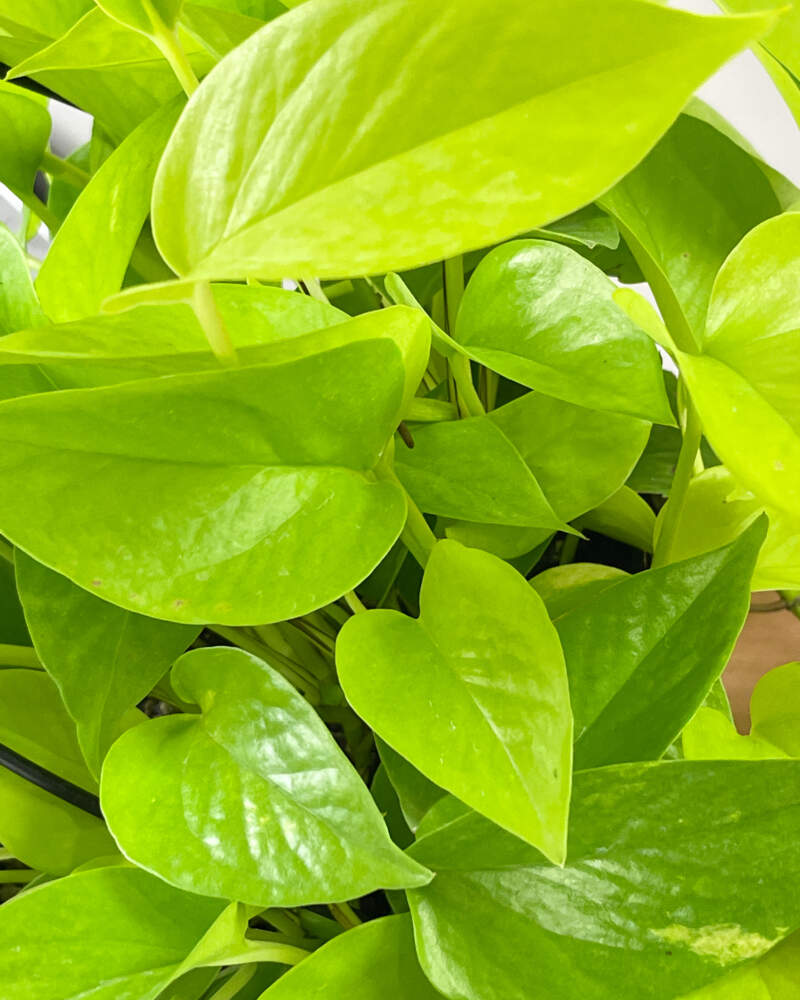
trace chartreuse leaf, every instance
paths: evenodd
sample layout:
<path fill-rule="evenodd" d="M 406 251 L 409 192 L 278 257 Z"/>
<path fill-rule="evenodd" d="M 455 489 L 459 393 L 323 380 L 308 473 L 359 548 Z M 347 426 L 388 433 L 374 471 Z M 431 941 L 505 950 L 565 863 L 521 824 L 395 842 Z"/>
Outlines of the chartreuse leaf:
<path fill-rule="evenodd" d="M 258 6 L 257 16 L 250 16 L 246 13 L 231 9 L 220 9 L 204 4 L 184 3 L 180 18 L 181 27 L 207 49 L 216 60 L 220 59 L 256 31 L 267 21 L 285 12 L 287 8 L 278 0 L 268 0 Z"/>
<path fill-rule="evenodd" d="M 377 736 L 376 743 L 383 766 L 396 793 L 402 813 L 410 830 L 415 831 L 426 812 L 445 794 L 442 789 L 430 781 L 402 756 Z"/>
<path fill-rule="evenodd" d="M 48 142 L 52 125 L 46 105 L 42 101 L 18 87 L 3 83 L 0 87 L 0 180 L 24 202 L 30 204 L 33 193 L 34 180 Z"/>
<path fill-rule="evenodd" d="M 742 492 L 728 469 L 723 466 L 714 466 L 691 479 L 685 498 L 682 516 L 677 525 L 670 551 L 670 559 L 676 562 L 727 544 L 739 535 L 764 509 L 761 503 L 751 495 Z M 770 508 L 768 531 L 757 560 L 751 584 L 751 590 L 800 589 L 800 513 L 794 518 Z M 657 521 L 656 538 L 663 520 L 661 512 Z"/>
<path fill-rule="evenodd" d="M 416 956 L 411 921 L 407 914 L 387 917 L 364 924 L 335 938 L 284 975 L 262 995 L 261 1000 L 326 1000 L 333 996 L 357 996 L 361 1000 L 434 1000 L 440 996 L 424 976 Z"/>
<path fill-rule="evenodd" d="M 116 848 L 102 820 L 5 768 L 0 766 L 0 841 L 18 858 L 30 866 L 56 875 L 65 874 L 86 861 L 116 853 Z M 85 765 L 76 739 L 74 725 L 65 710 L 54 682 L 42 671 L 6 669 L 0 671 L 0 743 L 42 768 L 92 794 L 97 794 L 97 785 Z"/>
<path fill-rule="evenodd" d="M 98 778 L 103 757 L 120 730 L 124 715 L 147 694 L 168 670 L 174 660 L 195 638 L 200 629 L 143 617 L 103 601 L 19 551 L 16 556 L 17 584 L 34 644 L 41 661 L 58 686 L 65 704 L 76 724 L 78 740 L 90 770 Z"/>
<path fill-rule="evenodd" d="M 23 250 L 16 238 L 5 226 L 0 225 L 0 338 L 15 331 L 46 324 L 47 320 L 42 311 L 34 291 Z"/>
<path fill-rule="evenodd" d="M 788 213 L 762 223 L 744 238 L 723 265 L 713 286 L 702 355 L 681 354 L 679 364 L 703 423 L 704 432 L 721 459 L 741 483 L 750 489 L 762 502 L 797 518 L 800 511 L 800 395 L 797 390 L 800 379 L 800 213 Z"/>
<path fill-rule="evenodd" d="M 637 574 L 597 591 L 558 620 L 556 626 L 566 659 L 575 724 L 575 765 L 581 768 L 660 757 L 699 706 L 726 663 L 749 608 L 749 580 L 766 527 L 761 519 L 731 545 L 687 561 Z"/>
<path fill-rule="evenodd" d="M 624 579 L 629 575 L 616 567 L 587 563 L 571 563 L 550 568 L 532 578 L 530 582 L 535 591 L 539 594 L 551 619 L 555 621 L 570 611 L 596 596 L 611 585 Z"/>
<path fill-rule="evenodd" d="M 103 767 L 101 798 L 104 815 L 126 856 L 171 883 L 192 892 L 241 900 L 261 906 L 294 906 L 349 899 L 380 888 L 396 889 L 425 884 L 431 874 L 394 847 L 368 790 L 309 704 L 273 668 L 242 650 L 220 647 L 194 650 L 178 660 L 171 675 L 173 687 L 183 699 L 200 704 L 202 715 L 172 716 L 151 721 L 124 734 L 110 750 Z"/>
<path fill-rule="evenodd" d="M 773 17 L 700 18 L 635 0 L 621 0 L 601 8 L 587 0 L 565 0 L 556 7 L 545 0 L 514 0 L 504 6 L 502 25 L 482 0 L 430 3 L 425 0 L 394 0 L 376 6 L 371 0 L 328 0 L 302 6 L 264 27 L 223 61 L 189 104 L 167 148 L 154 191 L 153 216 L 157 244 L 175 272 L 216 279 L 252 276 L 277 280 L 288 274 L 345 277 L 413 267 L 511 237 L 578 209 L 626 173 L 666 129 L 696 85 L 737 50 L 770 26 Z M 358 137 L 343 147 L 341 135 Z"/>
<path fill-rule="evenodd" d="M 97 314 L 104 298 L 119 290 L 140 232 L 149 210 L 149 194 L 157 163 L 180 110 L 180 104 L 176 101 L 161 109 L 139 126 L 103 164 L 78 198 L 56 237 L 36 280 L 36 287 L 45 311 L 56 322 L 66 322 Z M 114 205 L 114 212 L 108 212 L 109 203 Z"/>
<path fill-rule="evenodd" d="M 5 1000 L 79 1000 L 90 995 L 95 1000 L 155 1000 L 226 907 L 226 902 L 183 893 L 140 869 L 118 866 L 81 872 L 23 893 L 0 909 L 0 975 Z"/>
<path fill-rule="evenodd" d="M 139 613 L 189 623 L 251 624 L 286 620 L 334 600 L 367 576 L 398 537 L 405 521 L 405 498 L 396 484 L 375 481 L 369 476 L 399 419 L 406 375 L 398 347 L 388 339 L 362 341 L 285 363 L 137 381 L 117 386 L 27 396 L 0 404 L 1 473 L 0 530 L 24 551 L 102 598 Z M 419 319 L 409 310 L 411 328 Z"/>
<path fill-rule="evenodd" d="M 353 616 L 339 633 L 335 654 L 340 681 L 349 703 L 377 734 L 429 779 L 540 849 L 557 863 L 563 861 L 570 789 L 572 724 L 566 674 L 558 639 L 540 600 L 517 571 L 493 555 L 445 539 L 435 545 L 426 568 L 420 596 L 420 617 L 416 620 L 386 609 Z M 446 752 L 430 738 L 435 731 L 447 734 Z"/>
<path fill-rule="evenodd" d="M 725 258 L 747 232 L 765 219 L 780 212 L 780 205 L 758 161 L 710 124 L 683 114 L 640 164 L 600 199 L 603 207 L 615 217 L 647 280 L 655 292 L 668 327 L 684 349 L 693 342 L 693 334 L 701 335 L 714 279 Z"/>
<path fill-rule="evenodd" d="M 653 540 L 656 518 L 649 504 L 633 490 L 623 485 L 605 501 L 581 517 L 577 523 L 581 528 L 599 532 L 624 543 L 648 552 L 653 551 Z"/>
<path fill-rule="evenodd" d="M 800 975 L 800 934 L 795 933 L 775 947 L 755 964 L 730 974 L 709 985 L 682 997 L 678 1000 L 794 1000 Z"/>
<path fill-rule="evenodd" d="M 522 1000 L 557 996 L 560 1000 L 633 1000 L 674 997 L 711 982 L 742 963 L 760 957 L 800 925 L 800 905 L 794 879 L 800 870 L 794 835 L 800 818 L 800 761 L 716 762 L 675 761 L 621 766 L 576 773 L 570 824 L 568 858 L 563 870 L 550 865 L 535 849 L 473 813 L 458 818 L 411 847 L 411 854 L 437 872 L 429 886 L 409 893 L 421 965 L 435 986 L 448 997 L 470 1000 Z"/>
<path fill-rule="evenodd" d="M 147 35 L 151 35 L 159 31 L 174 29 L 183 4 L 183 0 L 96 0 L 97 4 L 109 15 L 128 27 Z"/>
<path fill-rule="evenodd" d="M 526 240 L 507 243 L 488 254 L 474 272 L 463 297 L 454 336 L 470 356 L 507 377 L 546 394 L 580 405 L 669 424 L 674 422 L 665 393 L 657 349 L 646 334 L 635 325 L 613 299 L 614 286 L 600 270 L 569 248 L 545 241 Z"/>

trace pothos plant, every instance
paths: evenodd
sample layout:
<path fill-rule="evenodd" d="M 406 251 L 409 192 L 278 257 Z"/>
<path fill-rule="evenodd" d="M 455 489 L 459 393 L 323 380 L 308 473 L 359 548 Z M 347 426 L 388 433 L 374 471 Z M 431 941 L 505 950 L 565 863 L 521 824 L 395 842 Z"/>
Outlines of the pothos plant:
<path fill-rule="evenodd" d="M 692 92 L 733 53 L 753 44 L 789 105 L 800 116 L 800 14 L 751 12 L 760 3 L 738 0 L 724 16 L 700 17 L 644 0 L 314 0 L 283 5 L 276 0 L 0 0 L 0 56 L 11 68 L 0 90 L 0 179 L 25 205 L 22 233 L 0 232 L 0 599 L 0 828 L 6 901 L 0 909 L 0 994 L 4 1000 L 304 1000 L 356 996 L 365 1000 L 790 1000 L 800 982 L 800 663 L 771 672 L 754 693 L 750 736 L 737 733 L 720 679 L 755 590 L 800 591 L 800 221 L 798 191 Z M 93 115 L 92 140 L 64 161 L 47 149 L 51 123 L 43 92 Z M 40 219 L 54 238 L 43 262 L 25 249 Z M 633 286 L 646 281 L 659 310 Z"/>

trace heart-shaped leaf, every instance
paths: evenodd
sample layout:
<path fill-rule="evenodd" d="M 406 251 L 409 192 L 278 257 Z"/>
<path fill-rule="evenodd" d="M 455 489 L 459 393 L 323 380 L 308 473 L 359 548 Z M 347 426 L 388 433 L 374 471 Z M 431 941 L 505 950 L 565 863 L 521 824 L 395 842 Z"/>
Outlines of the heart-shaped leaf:
<path fill-rule="evenodd" d="M 657 758 L 666 750 L 701 703 L 726 664 L 749 609 L 749 581 L 766 528 L 763 519 L 750 527 L 736 542 L 708 554 L 625 578 L 595 593 L 558 620 L 556 625 L 566 659 L 575 724 L 575 757 L 578 768 Z"/>
<path fill-rule="evenodd" d="M 226 903 L 182 892 L 143 871 L 123 866 L 87 870 L 36 888 L 18 896 L 0 909 L 0 971 L 4 1000 L 82 1000 L 90 995 L 95 1000 L 155 1000 L 221 914 Z"/>
<path fill-rule="evenodd" d="M 180 696 L 201 706 L 203 715 L 174 716 L 153 720 L 124 734 L 113 746 L 104 763 L 101 787 L 102 808 L 113 834 L 128 857 L 176 886 L 208 896 L 221 896 L 263 906 L 294 906 L 346 900 L 380 888 L 403 888 L 426 883 L 431 875 L 393 845 L 369 792 L 312 708 L 280 675 L 262 661 L 241 650 L 221 647 L 194 650 L 176 661 L 171 682 Z"/>
<path fill-rule="evenodd" d="M 396 484 L 372 481 L 368 475 L 399 420 L 406 374 L 398 347 L 388 339 L 362 341 L 286 363 L 139 381 L 116 386 L 48 393 L 0 403 L 0 471 L 5 482 L 0 501 L 0 530 L 24 551 L 96 595 L 135 612 L 186 623 L 250 624 L 284 620 L 332 602 L 367 576 L 399 536 L 405 519 L 405 498 Z M 408 309 L 410 328 L 418 329 L 419 318 Z"/>
<path fill-rule="evenodd" d="M 410 853 L 437 872 L 429 886 L 409 893 L 421 965 L 439 991 L 458 1000 L 643 1000 L 665 1000 L 713 981 L 737 966 L 761 956 L 800 925 L 800 905 L 795 882 L 800 864 L 794 845 L 800 814 L 800 761 L 714 762 L 677 761 L 599 769 L 575 775 L 567 864 L 562 870 L 547 863 L 538 851 L 471 812 L 415 844 Z"/>
<path fill-rule="evenodd" d="M 702 355 L 681 354 L 679 362 L 710 443 L 734 476 L 765 503 L 797 518 L 800 505 L 800 368 L 800 213 L 787 213 L 762 223 L 743 239 L 721 268 L 712 291 Z"/>
<path fill-rule="evenodd" d="M 622 0 L 601 8 L 584 0 L 514 0 L 505 4 L 501 21 L 483 0 L 390 0 L 376 6 L 371 0 L 325 0 L 303 5 L 268 24 L 219 64 L 193 97 L 170 142 L 157 179 L 152 209 L 156 238 L 164 258 L 179 274 L 218 279 L 252 276 L 278 280 L 287 274 L 331 277 L 382 273 L 427 263 L 513 236 L 578 209 L 625 174 L 669 125 L 695 87 L 722 62 L 772 23 L 767 16 L 703 19 L 637 0 Z"/>
<path fill-rule="evenodd" d="M 420 618 L 416 621 L 398 612 L 379 610 L 356 616 L 345 624 L 337 639 L 336 660 L 342 687 L 349 702 L 379 736 L 434 782 L 533 844 L 557 862 L 563 861 L 571 775 L 571 718 L 565 668 L 556 633 L 538 596 L 512 567 L 491 555 L 445 539 L 435 545 L 426 568 L 420 596 Z M 430 736 L 437 730 L 448 734 L 446 753 Z"/>
<path fill-rule="evenodd" d="M 199 628 L 160 621 L 135 614 L 103 601 L 20 552 L 16 556 L 17 584 L 34 645 L 45 667 L 58 686 L 65 704 L 76 724 L 78 740 L 90 770 L 98 778 L 103 757 L 120 730 L 124 715 L 144 698 L 168 670 L 175 658 L 186 649 L 197 636 Z M 75 622 L 82 624 L 76 633 Z"/>
<path fill-rule="evenodd" d="M 650 339 L 613 300 L 614 286 L 602 272 L 571 249 L 550 242 L 527 240 L 508 243 L 489 253 L 474 272 L 463 297 L 454 336 L 472 357 L 505 376 L 539 391 L 579 405 L 669 424 L 674 422 L 664 390 L 658 351 Z"/>

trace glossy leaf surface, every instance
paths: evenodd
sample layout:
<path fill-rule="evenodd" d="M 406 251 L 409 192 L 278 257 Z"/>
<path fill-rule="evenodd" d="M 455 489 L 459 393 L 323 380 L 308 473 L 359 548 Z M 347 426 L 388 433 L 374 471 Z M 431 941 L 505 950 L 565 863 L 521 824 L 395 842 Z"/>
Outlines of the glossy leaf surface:
<path fill-rule="evenodd" d="M 127 857 L 184 890 L 266 906 L 294 906 L 349 899 L 380 888 L 403 888 L 426 883 L 431 876 L 393 845 L 369 792 L 309 704 L 271 666 L 241 650 L 221 647 L 195 650 L 180 658 L 172 671 L 172 683 L 181 698 L 201 705 L 202 715 L 168 717 L 151 721 L 124 734 L 112 748 L 104 764 L 101 788 L 102 807 L 113 833 Z"/>
<path fill-rule="evenodd" d="M 749 609 L 749 579 L 765 529 L 763 521 L 753 525 L 736 543 L 689 561 L 646 571 L 622 580 L 598 592 L 559 619 L 556 625 L 566 658 L 575 724 L 577 768 L 660 757 L 701 703 L 726 663 Z"/>
<path fill-rule="evenodd" d="M 81 1000 L 89 995 L 97 1000 L 155 1000 L 222 911 L 225 903 L 181 892 L 141 870 L 119 866 L 86 871 L 33 889 L 4 905 L 0 911 L 0 974 L 6 1000 Z"/>
<path fill-rule="evenodd" d="M 215 69 L 191 101 L 169 145 L 153 195 L 155 234 L 164 258 L 179 273 L 215 278 L 283 278 L 287 273 L 339 277 L 408 268 L 489 244 L 549 222 L 585 204 L 629 170 L 667 127 L 697 83 L 771 23 L 767 17 L 702 19 L 635 0 L 617 0 L 601 9 L 586 0 L 506 4 L 502 23 L 481 0 L 457 3 L 396 0 L 376 6 L 367 0 L 329 0 L 302 6 L 261 29 Z M 359 138 L 342 146 L 342 134 Z M 598 31 L 608 42 L 597 46 Z"/>
<path fill-rule="evenodd" d="M 17 582 L 34 645 L 44 666 L 57 685 L 67 708 L 75 721 L 82 752 L 92 773 L 98 778 L 103 757 L 120 730 L 124 716 L 144 698 L 168 670 L 172 663 L 196 638 L 199 629 L 143 617 L 103 601 L 22 553 L 16 553 Z M 76 635 L 75 622 L 81 622 Z"/>
<path fill-rule="evenodd" d="M 439 996 L 422 973 L 416 955 L 410 917 L 406 915 L 397 915 L 369 922 L 335 938 L 283 976 L 263 994 L 261 1000 L 326 1000 L 333 995 L 357 995 L 361 1000 L 435 1000 Z"/>
<path fill-rule="evenodd" d="M 471 812 L 417 843 L 411 853 L 437 872 L 429 887 L 409 893 L 422 966 L 440 992 L 460 1000 L 535 1000 L 558 996 L 560 1000 L 665 1000 L 705 985 L 742 963 L 758 957 L 800 925 L 800 903 L 789 874 L 798 864 L 793 842 L 800 811 L 800 763 L 792 761 L 724 762 L 713 763 L 678 761 L 599 769 L 575 775 L 567 864 L 563 870 L 550 865 L 534 849 Z"/>
<path fill-rule="evenodd" d="M 737 479 L 764 502 L 797 518 L 800 507 L 800 396 L 796 391 L 800 380 L 800 327 L 797 316 L 800 288 L 800 213 L 787 213 L 760 225 L 743 239 L 718 274 L 712 294 L 704 341 L 704 355 L 681 355 L 680 364 L 712 446 Z"/>
<path fill-rule="evenodd" d="M 543 241 L 515 241 L 496 248 L 481 262 L 469 282 L 458 315 L 455 338 L 477 360 L 513 380 L 568 402 L 668 424 L 673 422 L 664 391 L 659 358 L 654 344 L 613 301 L 614 287 L 601 271 L 570 249 Z"/>
<path fill-rule="evenodd" d="M 97 0 L 98 5 L 110 15 L 122 23 L 145 34 L 152 34 L 160 28 L 172 29 L 175 25 L 184 0 Z"/>
<path fill-rule="evenodd" d="M 2 84 L 0 90 L 0 180 L 24 201 L 30 202 L 35 177 L 48 141 L 52 124 L 45 104 L 14 85 Z"/>
<path fill-rule="evenodd" d="M 0 767 L 0 841 L 17 857 L 32 867 L 57 875 L 66 874 L 78 865 L 97 857 L 116 854 L 115 845 L 102 820 L 4 767 Z M 92 794 L 97 794 L 97 787 L 82 758 L 72 722 L 63 706 L 56 685 L 42 671 L 3 669 L 0 673 L 0 743 L 55 775 Z"/>
<path fill-rule="evenodd" d="M 24 255 L 19 243 L 9 230 L 4 226 L 0 226 L 0 274 L 2 278 L 2 293 L 0 297 L 0 338 L 15 331 L 38 326 L 47 322 L 36 297 Z"/>
<path fill-rule="evenodd" d="M 394 611 L 373 611 L 353 617 L 343 628 L 337 640 L 336 658 L 340 681 L 349 702 L 381 738 L 433 781 L 560 862 L 563 858 L 570 785 L 572 724 L 562 652 L 541 601 L 516 571 L 492 555 L 445 540 L 436 544 L 427 564 L 420 599 L 421 615 L 416 621 Z M 431 732 L 448 733 L 447 750 L 430 740 Z"/>
<path fill-rule="evenodd" d="M 370 482 L 366 476 L 398 422 L 405 376 L 398 348 L 391 342 L 368 340 L 284 364 L 140 381 L 118 386 L 47 394 L 6 401 L 0 408 L 0 440 L 4 441 L 2 471 L 7 489 L 0 498 L 0 530 L 32 556 L 100 597 L 140 613 L 182 622 L 245 624 L 285 620 L 334 600 L 369 574 L 399 535 L 405 516 L 405 498 L 394 484 Z"/>
<path fill-rule="evenodd" d="M 149 194 L 157 164 L 180 110 L 180 104 L 175 102 L 162 109 L 137 128 L 119 148 L 112 153 L 78 198 L 58 234 L 37 277 L 36 288 L 46 313 L 56 322 L 67 322 L 97 313 L 104 298 L 119 291 L 133 250 L 149 210 Z M 108 212 L 108 204 L 114 205 L 114 212 Z M 98 218 L 103 220 L 102 228 L 98 226 Z"/>

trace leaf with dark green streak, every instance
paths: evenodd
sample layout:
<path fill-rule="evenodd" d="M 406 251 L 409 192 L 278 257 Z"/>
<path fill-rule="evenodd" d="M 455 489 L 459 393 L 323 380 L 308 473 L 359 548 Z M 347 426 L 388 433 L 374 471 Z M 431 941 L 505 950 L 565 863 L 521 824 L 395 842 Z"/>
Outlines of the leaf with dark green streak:
<path fill-rule="evenodd" d="M 446 540 L 437 542 L 427 564 L 420 594 L 420 616 L 418 620 L 388 609 L 356 615 L 343 626 L 336 643 L 336 663 L 342 687 L 350 704 L 377 734 L 432 781 L 537 846 L 559 863 L 563 858 L 570 789 L 572 721 L 563 659 L 556 633 L 540 600 L 519 573 L 495 556 Z M 446 733 L 446 747 L 430 738 L 432 733 Z"/>
<path fill-rule="evenodd" d="M 226 907 L 227 903 L 181 892 L 141 870 L 121 866 L 89 870 L 41 886 L 23 894 L 0 907 L 0 971 L 4 1000 L 80 1000 L 89 996 L 97 1000 L 155 1000 Z"/>
<path fill-rule="evenodd" d="M 102 820 L 0 765 L 0 842 L 28 866 L 61 876 L 93 858 L 115 854 L 117 849 Z M 43 671 L 4 669 L 0 671 L 0 742 L 16 753 L 90 794 L 97 795 L 97 784 L 86 767 L 77 742 L 74 726 L 62 704 L 56 685 Z"/>
<path fill-rule="evenodd" d="M 296 906 L 350 899 L 380 888 L 395 889 L 425 884 L 431 875 L 394 846 L 366 787 L 310 705 L 271 666 L 241 650 L 221 647 L 195 650 L 178 659 L 170 679 L 180 697 L 200 705 L 203 714 L 158 718 L 128 732 L 115 743 L 104 762 L 101 786 L 102 809 L 124 854 L 141 866 L 187 891 L 239 900 L 261 906 Z"/>
<path fill-rule="evenodd" d="M 103 601 L 19 551 L 16 556 L 17 584 L 34 645 L 43 664 L 58 686 L 65 704 L 76 724 L 79 744 L 91 771 L 98 778 L 103 757 L 120 730 L 124 715 L 146 696 L 167 671 L 177 656 L 183 652 L 197 636 L 200 629 L 143 617 Z"/>
<path fill-rule="evenodd" d="M 780 206 L 761 167 L 754 158 L 711 124 L 683 114 L 639 166 L 600 199 L 601 205 L 615 217 L 655 293 L 672 334 L 690 345 L 692 334 L 701 334 L 715 276 L 728 254 L 751 228 L 780 211 Z"/>
<path fill-rule="evenodd" d="M 328 1000 L 332 997 L 357 996 L 359 1000 L 434 1000 L 439 996 L 423 974 L 416 956 L 411 920 L 406 914 L 371 921 L 335 938 L 284 975 L 263 994 L 262 1000 Z"/>
<path fill-rule="evenodd" d="M 97 314 L 103 300 L 120 289 L 135 245 L 149 210 L 152 181 L 162 151 L 180 111 L 181 103 L 177 101 L 161 109 L 135 130 L 125 142 L 106 160 L 79 196 L 59 231 L 37 277 L 36 288 L 45 311 L 51 319 L 61 323 Z M 108 212 L 108 204 L 114 204 L 114 212 Z"/>
<path fill-rule="evenodd" d="M 666 750 L 698 707 L 725 666 L 749 608 L 749 579 L 767 527 L 762 519 L 729 546 L 686 561 L 640 573 L 610 585 L 560 618 L 556 624 L 567 664 L 575 726 L 575 759 L 577 768 L 657 758 Z"/>
<path fill-rule="evenodd" d="M 429 886 L 409 893 L 421 965 L 437 989 L 456 1000 L 664 1000 L 700 987 L 761 956 L 800 925 L 800 898 L 795 890 L 800 861 L 795 845 L 800 813 L 800 761 L 714 762 L 679 761 L 626 765 L 576 774 L 565 868 L 550 866 L 538 851 L 473 813 L 457 818 L 416 844 L 410 853 L 437 872 Z"/>
<path fill-rule="evenodd" d="M 481 262 L 469 282 L 460 307 L 454 337 L 470 356 L 506 377 L 551 396 L 584 406 L 668 424 L 674 422 L 665 393 L 657 348 L 613 300 L 614 286 L 599 269 L 568 248 L 544 241 L 513 241 L 494 250 Z"/>
<path fill-rule="evenodd" d="M 319 0 L 273 20 L 225 58 L 194 95 L 169 144 L 156 183 L 153 210 L 155 237 L 165 259 L 178 274 L 217 279 L 253 276 L 276 281 L 288 274 L 345 277 L 414 267 L 509 238 L 580 208 L 624 175 L 667 128 L 695 87 L 726 59 L 773 23 L 769 15 L 731 19 L 698 17 L 634 0 L 599 6 L 591 0 L 509 0 L 501 18 L 482 0 L 385 0 Z"/>
<path fill-rule="evenodd" d="M 137 381 L 116 386 L 29 396 L 0 403 L 0 470 L 5 486 L 0 496 L 0 531 L 30 555 L 98 596 L 138 613 L 189 623 L 251 624 L 286 620 L 334 601 L 370 573 L 398 537 L 405 521 L 404 493 L 394 483 L 374 482 L 369 475 L 399 420 L 406 374 L 399 348 L 389 338 L 362 341 L 285 363 Z M 427 325 L 408 309 L 408 334 L 427 335 Z"/>

